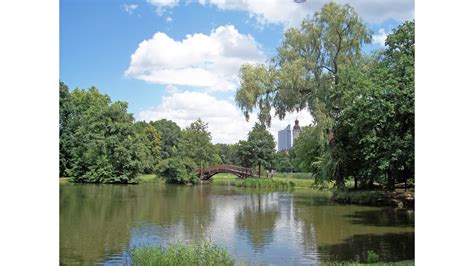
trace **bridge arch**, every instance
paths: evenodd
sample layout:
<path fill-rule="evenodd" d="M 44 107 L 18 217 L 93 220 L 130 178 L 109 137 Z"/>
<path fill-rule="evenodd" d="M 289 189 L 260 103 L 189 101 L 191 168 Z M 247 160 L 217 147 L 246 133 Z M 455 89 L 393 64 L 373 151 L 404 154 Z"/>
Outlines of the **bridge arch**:
<path fill-rule="evenodd" d="M 216 165 L 204 168 L 202 168 L 196 169 L 196 173 L 199 179 L 204 180 L 208 180 L 213 176 L 219 173 L 227 173 L 235 175 L 240 178 L 255 177 L 256 177 L 256 175 L 251 168 L 248 168 L 240 166 L 232 165 L 222 164 L 220 165 Z"/>

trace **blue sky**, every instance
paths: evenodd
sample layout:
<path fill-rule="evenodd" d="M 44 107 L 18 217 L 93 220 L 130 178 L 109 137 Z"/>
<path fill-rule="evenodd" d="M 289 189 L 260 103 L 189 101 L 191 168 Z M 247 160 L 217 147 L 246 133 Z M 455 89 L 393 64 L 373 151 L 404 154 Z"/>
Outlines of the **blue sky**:
<path fill-rule="evenodd" d="M 247 123 L 233 101 L 233 97 L 238 86 L 237 72 L 241 63 L 262 63 L 275 54 L 276 48 L 280 42 L 285 28 L 298 25 L 305 16 L 319 9 L 326 1 L 310 1 L 299 5 L 290 0 L 262 0 L 258 1 L 242 0 L 200 0 L 192 1 L 168 0 L 124 1 L 60 0 L 60 77 L 71 89 L 76 87 L 87 88 L 93 85 L 116 100 L 126 101 L 136 120 L 152 120 L 164 118 L 173 120 L 183 128 L 199 117 L 206 121 L 213 136 L 213 142 L 232 143 L 244 138 L 255 120 L 255 116 Z M 357 1 L 336 1 L 343 3 L 347 2 L 353 6 L 374 34 L 374 43 L 363 48 L 366 52 L 382 48 L 384 36 L 403 21 L 414 17 L 414 4 L 412 0 L 361 0 Z M 274 120 L 270 131 L 274 134 L 298 117 L 303 126 L 312 122 L 308 113 L 290 114 L 282 121 Z"/>

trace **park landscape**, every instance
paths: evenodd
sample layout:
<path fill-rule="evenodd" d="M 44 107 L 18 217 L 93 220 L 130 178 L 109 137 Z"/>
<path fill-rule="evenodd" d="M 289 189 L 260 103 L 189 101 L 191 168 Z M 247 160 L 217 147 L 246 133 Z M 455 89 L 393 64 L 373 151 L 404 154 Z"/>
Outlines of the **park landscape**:
<path fill-rule="evenodd" d="M 244 119 L 252 124 L 245 137 L 232 143 L 216 143 L 207 117 L 199 117 L 184 127 L 179 125 L 173 116 L 158 119 L 140 120 L 130 111 L 126 99 L 114 100 L 99 87 L 73 88 L 63 80 L 59 81 L 60 255 L 60 264 L 179 265 L 288 265 L 326 264 L 363 265 L 367 264 L 414 265 L 415 218 L 414 117 L 415 20 L 402 21 L 387 35 L 382 48 L 368 52 L 363 48 L 373 41 L 372 32 L 353 6 L 331 2 L 323 5 L 295 26 L 285 28 L 273 56 L 264 63 L 244 62 L 238 66 L 238 85 L 231 97 Z M 277 140 L 270 130 L 275 121 L 283 119 L 291 112 L 308 112 L 312 123 L 303 125 L 290 150 L 277 151 Z"/>

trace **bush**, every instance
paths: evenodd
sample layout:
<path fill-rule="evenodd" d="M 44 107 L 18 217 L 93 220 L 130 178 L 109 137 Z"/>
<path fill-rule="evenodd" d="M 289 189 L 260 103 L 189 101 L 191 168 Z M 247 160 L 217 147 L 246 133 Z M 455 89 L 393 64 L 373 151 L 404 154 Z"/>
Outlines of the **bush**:
<path fill-rule="evenodd" d="M 162 160 L 158 166 L 158 174 L 165 177 L 167 183 L 176 183 L 180 184 L 193 183 L 197 183 L 197 177 L 194 171 L 196 167 L 193 161 L 186 157 L 183 158 L 175 157 Z"/>
<path fill-rule="evenodd" d="M 207 241 L 199 244 L 190 244 L 186 245 L 181 243 L 173 244 L 169 246 L 165 249 L 161 247 L 139 247 L 132 250 L 130 255 L 131 259 L 131 265 L 235 265 L 235 258 L 225 249 Z"/>
<path fill-rule="evenodd" d="M 375 263 L 379 261 L 379 255 L 373 251 L 372 250 L 368 250 L 367 255 L 368 259 L 367 260 L 368 263 Z"/>

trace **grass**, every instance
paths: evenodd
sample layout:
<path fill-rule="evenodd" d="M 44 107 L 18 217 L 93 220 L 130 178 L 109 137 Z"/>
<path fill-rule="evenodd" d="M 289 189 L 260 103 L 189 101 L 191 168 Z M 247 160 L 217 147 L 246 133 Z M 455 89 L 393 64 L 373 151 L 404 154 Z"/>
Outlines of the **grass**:
<path fill-rule="evenodd" d="M 314 178 L 312 175 L 312 173 L 276 173 L 272 176 L 274 177 L 283 178 L 302 179 L 305 179 L 314 180 Z"/>
<path fill-rule="evenodd" d="M 59 183 L 61 184 L 65 184 L 70 182 L 69 177 L 60 177 L 59 179 Z"/>
<path fill-rule="evenodd" d="M 410 266 L 415 265 L 415 264 L 414 260 L 405 260 L 407 261 L 391 262 L 387 262 L 367 263 L 347 262 L 323 262 L 320 264 L 324 266 L 327 265 L 334 265 L 353 266 L 367 266 L 365 265 L 374 266 Z"/>
<path fill-rule="evenodd" d="M 186 244 L 180 243 L 172 244 L 166 248 L 160 247 L 139 247 L 132 250 L 130 255 L 131 259 L 131 265 L 209 265 L 235 265 L 235 259 L 226 249 L 206 241 L 199 244 Z"/>
<path fill-rule="evenodd" d="M 247 178 L 242 182 L 237 184 L 238 187 L 255 188 L 276 189 L 286 189 L 295 187 L 295 183 L 294 182 L 282 179 L 259 178 Z"/>
<path fill-rule="evenodd" d="M 212 177 L 212 183 L 215 185 L 228 185 L 242 187 L 250 187 L 273 188 L 284 188 L 288 187 L 303 188 L 310 188 L 315 181 L 312 179 L 304 179 L 296 177 L 279 177 L 275 176 L 272 178 L 268 178 L 264 177 L 260 178 L 254 178 L 240 179 L 233 175 L 229 174 L 218 174 Z"/>

